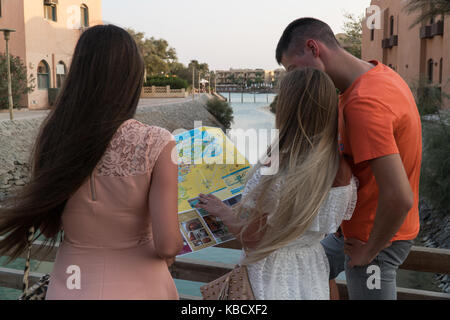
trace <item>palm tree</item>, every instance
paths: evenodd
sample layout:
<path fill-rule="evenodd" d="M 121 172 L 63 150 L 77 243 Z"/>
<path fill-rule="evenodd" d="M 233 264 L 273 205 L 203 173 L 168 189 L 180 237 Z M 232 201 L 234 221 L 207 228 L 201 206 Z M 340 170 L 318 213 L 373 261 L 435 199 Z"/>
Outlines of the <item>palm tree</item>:
<path fill-rule="evenodd" d="M 429 21 L 438 15 L 444 15 L 442 16 L 450 15 L 450 0 L 409 0 L 405 6 L 405 11 L 409 14 L 416 13 L 420 14 L 411 26 L 411 28 L 425 21 Z"/>
<path fill-rule="evenodd" d="M 259 72 L 257 72 L 256 75 L 255 83 L 257 84 L 258 88 L 261 88 L 261 84 L 264 82 L 262 78 L 263 77 L 263 73 Z"/>
<path fill-rule="evenodd" d="M 230 74 L 227 78 L 229 81 L 229 83 L 234 84 L 235 84 L 235 76 L 234 74 Z"/>

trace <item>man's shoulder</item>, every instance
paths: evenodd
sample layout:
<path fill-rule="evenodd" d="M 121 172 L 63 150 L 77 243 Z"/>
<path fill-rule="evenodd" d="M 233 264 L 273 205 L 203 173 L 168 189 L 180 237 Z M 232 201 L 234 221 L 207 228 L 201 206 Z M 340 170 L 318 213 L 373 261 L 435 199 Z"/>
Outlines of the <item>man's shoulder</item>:
<path fill-rule="evenodd" d="M 380 108 L 389 111 L 397 111 L 404 106 L 415 104 L 413 93 L 404 79 L 396 72 L 389 67 L 383 65 L 375 72 L 369 72 L 359 79 L 358 83 L 352 87 L 350 92 L 345 96 L 341 98 L 341 105 L 350 111 L 354 107 Z"/>

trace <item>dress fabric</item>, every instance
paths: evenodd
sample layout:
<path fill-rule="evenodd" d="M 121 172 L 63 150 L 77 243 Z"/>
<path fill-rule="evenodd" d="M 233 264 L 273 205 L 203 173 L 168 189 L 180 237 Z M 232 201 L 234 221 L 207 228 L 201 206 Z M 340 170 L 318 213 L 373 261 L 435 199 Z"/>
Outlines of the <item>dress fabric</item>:
<path fill-rule="evenodd" d="M 124 122 L 116 132 L 102 158 L 91 175 L 69 199 L 62 215 L 62 223 L 64 230 L 64 239 L 58 250 L 50 280 L 46 299 L 159 299 L 178 299 L 178 293 L 165 261 L 157 255 L 152 238 L 152 227 L 149 200 L 149 194 L 153 167 L 163 148 L 174 138 L 170 132 L 160 127 L 146 125 L 135 120 L 131 119 Z M 80 286 L 77 285 L 77 268 Z"/>
<path fill-rule="evenodd" d="M 336 232 L 342 221 L 350 219 L 356 205 L 358 180 L 353 176 L 349 185 L 335 188 L 331 188 L 326 200 L 320 209 L 318 214 L 309 229 L 301 236 L 289 244 L 273 252 L 263 259 L 251 264 L 247 265 L 250 282 L 256 299 L 261 300 L 330 300 L 329 277 L 330 269 L 328 260 L 320 241 L 328 234 Z M 277 183 L 270 190 L 266 198 L 269 205 L 275 203 L 275 209 L 278 204 L 277 196 L 279 192 L 281 184 Z M 243 192 L 243 196 L 257 186 L 262 174 L 259 169 L 248 182 Z M 249 207 L 254 206 L 256 197 L 249 202 Z M 245 256 L 245 251 L 241 252 L 241 262 Z M 267 217 L 269 224 L 271 215 Z"/>

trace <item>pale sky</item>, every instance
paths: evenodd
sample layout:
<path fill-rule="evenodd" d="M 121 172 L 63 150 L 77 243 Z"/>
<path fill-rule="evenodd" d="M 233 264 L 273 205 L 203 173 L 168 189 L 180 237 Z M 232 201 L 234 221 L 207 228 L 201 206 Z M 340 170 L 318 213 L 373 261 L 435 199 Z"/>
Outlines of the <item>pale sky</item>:
<path fill-rule="evenodd" d="M 275 49 L 279 39 L 286 26 L 295 19 L 308 16 L 320 19 L 328 23 L 335 33 L 341 33 L 344 20 L 343 16 L 346 11 L 359 15 L 364 13 L 366 8 L 370 6 L 370 0 L 212 0 L 103 0 L 103 19 L 105 23 L 112 23 L 122 27 L 129 27 L 145 33 L 147 37 L 163 38 L 168 41 L 170 46 L 176 49 L 179 61 L 187 65 L 189 61 L 194 59 L 208 63 L 211 70 L 235 68 L 262 68 L 268 70 L 279 68 L 275 58 Z"/>

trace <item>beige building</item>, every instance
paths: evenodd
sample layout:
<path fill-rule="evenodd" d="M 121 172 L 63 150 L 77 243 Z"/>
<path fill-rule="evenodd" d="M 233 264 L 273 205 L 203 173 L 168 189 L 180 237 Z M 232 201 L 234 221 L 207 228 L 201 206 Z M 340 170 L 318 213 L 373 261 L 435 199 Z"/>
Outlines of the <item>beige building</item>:
<path fill-rule="evenodd" d="M 216 75 L 217 85 L 223 85 L 234 84 L 237 82 L 243 81 L 245 83 L 249 81 L 259 82 L 260 81 L 264 82 L 265 78 L 265 70 L 261 69 L 232 69 L 228 70 L 217 70 Z"/>
<path fill-rule="evenodd" d="M 0 29 L 7 28 L 16 30 L 11 36 L 10 47 L 10 53 L 15 56 L 19 56 L 26 66 L 29 77 L 35 78 L 35 88 L 33 92 L 26 95 L 21 99 L 20 104 L 31 109 L 49 108 L 49 92 L 53 88 L 60 88 L 70 65 L 73 52 L 77 41 L 82 31 L 87 27 L 102 23 L 102 0 L 0 0 Z M 0 52 L 5 52 L 5 42 L 0 34 Z"/>
<path fill-rule="evenodd" d="M 258 86 L 271 87 L 275 85 L 280 78 L 280 76 L 284 73 L 284 69 L 271 70 L 257 69 L 231 69 L 229 70 L 216 70 L 216 76 L 217 86 L 222 87 L 230 87 L 234 85 L 239 86 L 238 84 L 243 82 L 244 84 L 251 83 L 255 84 Z"/>
<path fill-rule="evenodd" d="M 371 5 L 376 5 L 382 10 L 379 19 L 381 29 L 369 28 L 369 24 L 376 26 L 378 21 L 367 16 L 363 23 L 362 58 L 366 60 L 376 59 L 391 67 L 401 75 L 413 88 L 417 86 L 419 80 L 422 76 L 428 83 L 439 86 L 443 92 L 450 94 L 450 24 L 441 16 L 437 16 L 427 22 L 410 28 L 418 14 L 409 15 L 404 11 L 405 1 L 395 0 L 372 0 Z M 444 107 L 450 108 L 449 101 L 444 99 Z"/>

